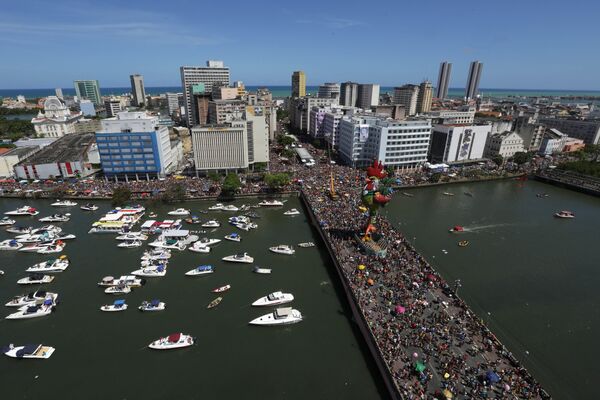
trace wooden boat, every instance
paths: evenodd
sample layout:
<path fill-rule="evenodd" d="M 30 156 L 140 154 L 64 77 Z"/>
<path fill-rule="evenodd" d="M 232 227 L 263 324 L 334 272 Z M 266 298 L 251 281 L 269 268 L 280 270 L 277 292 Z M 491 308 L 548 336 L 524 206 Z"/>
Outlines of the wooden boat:
<path fill-rule="evenodd" d="M 469 245 L 469 241 L 465 240 L 458 242 L 458 246 L 463 247 L 465 247 Z"/>
<path fill-rule="evenodd" d="M 210 309 L 215 307 L 219 305 L 223 298 L 222 297 L 218 297 L 212 301 L 207 305 L 207 309 Z"/>
<path fill-rule="evenodd" d="M 217 293 L 225 292 L 231 288 L 231 285 L 227 284 L 229 285 L 227 285 L 213 289 L 212 292 Z"/>

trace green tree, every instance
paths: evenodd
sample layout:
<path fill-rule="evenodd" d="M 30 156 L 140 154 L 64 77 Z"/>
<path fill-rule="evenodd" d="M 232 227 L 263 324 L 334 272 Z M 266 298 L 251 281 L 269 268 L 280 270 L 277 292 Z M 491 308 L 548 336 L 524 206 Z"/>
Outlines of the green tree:
<path fill-rule="evenodd" d="M 521 165 L 531 160 L 531 159 L 533 155 L 529 153 L 522 152 L 518 152 L 514 154 L 513 159 L 513 160 L 516 164 Z"/>
<path fill-rule="evenodd" d="M 211 181 L 216 182 L 220 182 L 221 178 L 221 176 L 217 173 L 213 171 L 213 172 L 208 173 L 208 177 Z"/>
<path fill-rule="evenodd" d="M 165 202 L 180 202 L 186 200 L 186 190 L 183 184 L 175 183 L 168 186 L 165 190 L 162 195 L 162 200 Z"/>
<path fill-rule="evenodd" d="M 286 186 L 290 182 L 290 178 L 288 174 L 284 173 L 278 173 L 274 174 L 265 174 L 264 181 L 271 190 L 277 191 Z"/>
<path fill-rule="evenodd" d="M 291 159 L 295 156 L 295 152 L 292 150 L 290 149 L 286 149 L 281 152 L 281 156 L 284 157 Z"/>
<path fill-rule="evenodd" d="M 439 182 L 442 177 L 442 174 L 440 173 L 433 173 L 429 178 L 429 182 L 434 183 L 435 183 Z"/>
<path fill-rule="evenodd" d="M 288 117 L 288 111 L 284 109 L 277 109 L 276 113 L 276 117 L 277 121 L 280 121 Z"/>
<path fill-rule="evenodd" d="M 256 164 L 255 162 L 253 167 L 255 172 L 260 172 L 265 171 L 267 167 L 267 163 L 265 162 L 257 162 Z"/>
<path fill-rule="evenodd" d="M 225 196 L 232 196 L 240 189 L 241 185 L 240 179 L 237 174 L 233 173 L 228 173 L 225 177 L 221 189 L 221 194 Z"/>
<path fill-rule="evenodd" d="M 119 207 L 123 206 L 128 203 L 131 197 L 131 192 L 128 188 L 124 187 L 119 187 L 115 189 L 114 189 L 111 201 L 113 206 L 119 206 Z"/>
<path fill-rule="evenodd" d="M 502 155 L 498 154 L 491 157 L 491 159 L 497 166 L 501 166 L 502 165 L 504 160 Z"/>
<path fill-rule="evenodd" d="M 277 137 L 277 141 L 280 145 L 284 146 L 288 146 L 294 143 L 294 141 L 295 141 L 293 137 L 286 135 L 278 135 Z"/>

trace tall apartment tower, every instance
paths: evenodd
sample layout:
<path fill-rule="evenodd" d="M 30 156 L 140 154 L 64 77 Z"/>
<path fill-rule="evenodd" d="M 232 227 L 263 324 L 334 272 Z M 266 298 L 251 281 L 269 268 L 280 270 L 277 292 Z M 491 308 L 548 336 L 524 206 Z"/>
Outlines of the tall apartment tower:
<path fill-rule="evenodd" d="M 378 84 L 359 84 L 357 92 L 357 107 L 368 111 L 371 107 L 379 105 L 380 85 Z"/>
<path fill-rule="evenodd" d="M 294 71 L 292 75 L 292 89 L 291 96 L 292 98 L 297 97 L 302 97 L 306 96 L 306 77 L 303 71 Z"/>
<path fill-rule="evenodd" d="M 449 84 L 452 67 L 452 63 L 449 63 L 445 61 L 440 64 L 440 68 L 438 77 L 438 81 L 436 91 L 436 98 L 443 99 L 447 98 L 448 94 Z"/>
<path fill-rule="evenodd" d="M 419 87 L 419 91 L 417 99 L 417 112 L 421 114 L 431 111 L 433 92 L 433 88 L 431 82 L 426 80 L 421 83 Z"/>
<path fill-rule="evenodd" d="M 134 105 L 139 107 L 144 105 L 146 101 L 146 97 L 143 79 L 143 76 L 138 74 L 130 75 L 131 88 L 132 92 Z"/>
<path fill-rule="evenodd" d="M 341 84 L 340 93 L 340 105 L 354 107 L 357 105 L 358 95 L 358 83 L 352 82 L 345 82 Z"/>
<path fill-rule="evenodd" d="M 230 74 L 229 67 L 225 67 L 223 61 L 217 61 L 209 60 L 205 67 L 197 66 L 184 66 L 180 67 L 181 81 L 184 94 L 186 115 L 188 126 L 193 126 L 199 124 L 198 115 L 193 104 L 193 86 L 202 85 L 202 92 L 211 93 L 213 84 L 219 82 L 228 87 L 230 83 Z"/>
<path fill-rule="evenodd" d="M 332 83 L 328 82 L 323 84 L 319 86 L 318 91 L 318 97 L 323 98 L 334 98 L 338 101 L 339 101 L 340 95 L 340 85 L 336 83 Z"/>
<path fill-rule="evenodd" d="M 478 61 L 473 61 L 470 65 L 469 73 L 465 90 L 465 100 L 469 100 L 473 99 L 477 96 L 479 88 L 480 79 L 482 72 L 483 68 L 483 64 Z"/>
<path fill-rule="evenodd" d="M 96 105 L 101 105 L 102 103 L 99 85 L 99 82 L 96 80 L 75 80 L 74 83 L 76 94 L 79 99 L 85 99 L 90 100 Z"/>
<path fill-rule="evenodd" d="M 419 94 L 419 86 L 410 84 L 407 84 L 400 87 L 394 87 L 393 103 L 396 104 L 405 106 L 406 114 L 409 116 L 415 115 L 417 111 L 417 102 Z"/>

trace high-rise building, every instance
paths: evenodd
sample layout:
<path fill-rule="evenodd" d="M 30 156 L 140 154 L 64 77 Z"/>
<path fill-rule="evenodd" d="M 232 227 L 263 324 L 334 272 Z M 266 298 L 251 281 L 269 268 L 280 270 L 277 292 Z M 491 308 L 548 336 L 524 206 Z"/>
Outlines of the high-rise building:
<path fill-rule="evenodd" d="M 465 98 L 467 101 L 475 98 L 478 94 L 480 80 L 483 68 L 483 64 L 478 61 L 473 61 L 470 65 L 469 73 L 465 90 Z"/>
<path fill-rule="evenodd" d="M 133 104 L 138 107 L 143 106 L 146 101 L 146 97 L 143 79 L 143 76 L 138 74 L 130 75 L 131 88 L 133 97 Z"/>
<path fill-rule="evenodd" d="M 393 103 L 396 104 L 402 105 L 405 107 L 406 113 L 409 116 L 415 115 L 417 111 L 417 102 L 419 94 L 419 86 L 410 84 L 407 84 L 400 87 L 395 87 L 394 90 Z"/>
<path fill-rule="evenodd" d="M 432 85 L 430 81 L 426 80 L 421 83 L 419 87 L 419 91 L 417 101 L 417 111 L 419 114 L 426 113 L 431 111 L 433 89 Z"/>
<path fill-rule="evenodd" d="M 219 82 L 229 87 L 230 82 L 230 72 L 228 67 L 225 67 L 222 61 L 217 61 L 209 60 L 206 67 L 194 66 L 184 66 L 180 67 L 181 80 L 184 93 L 186 115 L 188 126 L 192 126 L 199 123 L 198 115 L 193 104 L 193 99 L 192 86 L 203 84 L 203 92 L 210 94 L 212 91 L 212 84 Z"/>
<path fill-rule="evenodd" d="M 104 104 L 106 112 L 107 117 L 116 117 L 118 112 L 122 110 L 121 102 L 119 99 L 111 97 L 110 99 L 105 100 Z"/>
<path fill-rule="evenodd" d="M 448 97 L 448 93 L 450 77 L 452 68 L 452 64 L 445 61 L 440 64 L 440 68 L 438 77 L 438 81 L 436 91 L 436 97 L 439 99 L 444 99 Z"/>
<path fill-rule="evenodd" d="M 377 106 L 379 103 L 380 85 L 376 84 L 359 84 L 357 92 L 357 102 L 356 106 L 365 110 L 369 109 L 373 106 Z"/>
<path fill-rule="evenodd" d="M 94 107 L 94 104 L 89 100 L 82 99 L 79 103 L 79 107 L 84 116 L 96 116 L 96 111 Z"/>
<path fill-rule="evenodd" d="M 291 96 L 292 98 L 297 97 L 302 97 L 306 96 L 306 77 L 303 71 L 294 71 L 292 75 L 292 89 Z"/>
<path fill-rule="evenodd" d="M 323 84 L 319 86 L 318 91 L 318 97 L 321 98 L 331 98 L 335 99 L 339 102 L 340 94 L 340 85 L 337 83 L 332 83 L 328 82 Z"/>
<path fill-rule="evenodd" d="M 340 93 L 340 105 L 354 107 L 357 105 L 358 93 L 358 83 L 353 82 L 345 82 L 341 84 Z"/>
<path fill-rule="evenodd" d="M 184 95 L 181 93 L 177 93 L 167 92 L 166 95 L 167 104 L 169 115 L 173 115 L 175 112 L 179 112 L 180 108 L 179 97 Z"/>
<path fill-rule="evenodd" d="M 96 80 L 75 80 L 74 83 L 76 94 L 79 99 L 85 99 L 90 100 L 96 105 L 101 105 L 102 103 L 99 85 L 99 82 Z"/>

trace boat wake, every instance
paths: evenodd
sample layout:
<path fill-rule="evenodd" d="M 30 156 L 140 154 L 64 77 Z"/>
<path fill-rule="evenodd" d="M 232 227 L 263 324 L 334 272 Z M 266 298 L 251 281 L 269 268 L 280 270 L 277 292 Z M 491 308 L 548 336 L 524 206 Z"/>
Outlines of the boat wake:
<path fill-rule="evenodd" d="M 464 227 L 464 231 L 467 232 L 477 232 L 481 231 L 490 230 L 494 228 L 510 226 L 514 224 L 502 223 L 501 224 L 497 224 L 481 225 L 477 226 Z"/>

